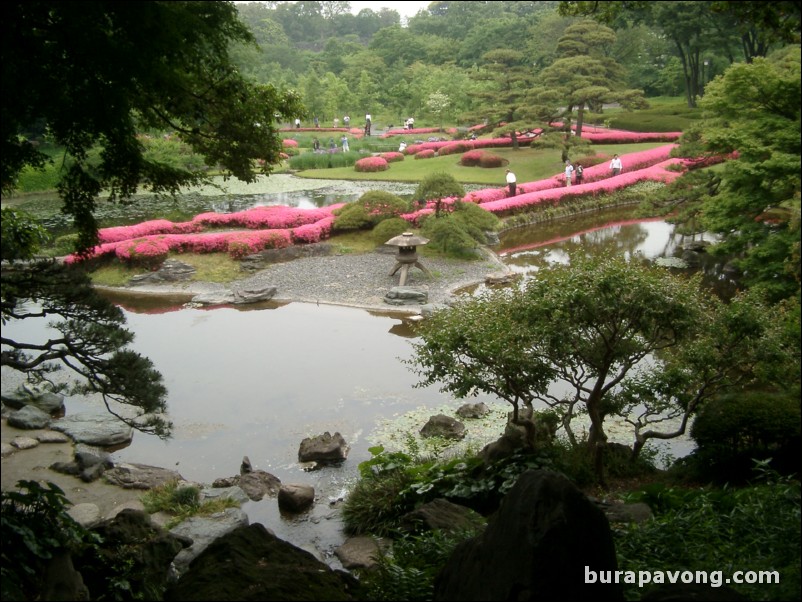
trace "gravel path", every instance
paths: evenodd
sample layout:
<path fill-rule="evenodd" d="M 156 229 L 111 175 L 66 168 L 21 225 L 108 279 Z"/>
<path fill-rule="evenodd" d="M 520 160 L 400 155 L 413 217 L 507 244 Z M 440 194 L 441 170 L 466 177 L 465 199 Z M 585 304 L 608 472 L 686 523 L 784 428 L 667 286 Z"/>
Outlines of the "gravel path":
<path fill-rule="evenodd" d="M 394 254 L 376 253 L 334 255 L 300 258 L 271 265 L 243 279 L 227 284 L 200 282 L 136 285 L 122 290 L 138 293 L 167 294 L 197 294 L 223 291 L 236 288 L 254 288 L 274 286 L 278 289 L 273 300 L 281 302 L 306 302 L 343 305 L 375 309 L 417 312 L 418 306 L 394 306 L 384 302 L 384 295 L 399 284 L 399 274 L 388 275 L 395 265 Z M 483 282 L 488 276 L 506 273 L 509 269 L 492 251 L 483 249 L 483 258 L 471 261 L 448 259 L 419 258 L 420 262 L 429 270 L 431 277 L 415 267 L 409 270 L 406 286 L 427 290 L 429 304 L 446 304 L 455 291 L 470 285 Z"/>

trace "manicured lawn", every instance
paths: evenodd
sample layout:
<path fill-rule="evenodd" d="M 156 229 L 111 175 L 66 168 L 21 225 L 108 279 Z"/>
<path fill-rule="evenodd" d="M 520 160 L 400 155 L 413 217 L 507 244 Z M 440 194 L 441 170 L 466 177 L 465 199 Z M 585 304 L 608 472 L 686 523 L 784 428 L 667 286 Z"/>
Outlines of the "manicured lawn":
<path fill-rule="evenodd" d="M 463 184 L 479 184 L 491 186 L 505 186 L 505 169 L 509 168 L 515 173 L 519 182 L 529 182 L 551 177 L 562 172 L 561 150 L 557 149 L 549 149 L 537 150 L 522 146 L 517 151 L 510 148 L 493 148 L 486 151 L 502 157 L 510 163 L 506 166 L 497 168 L 464 167 L 459 164 L 461 154 L 456 154 L 417 160 L 407 155 L 403 161 L 390 163 L 390 169 L 380 172 L 356 172 L 353 167 L 307 170 L 296 173 L 297 177 L 347 180 L 419 182 L 427 175 L 434 172 L 445 172 Z M 664 146 L 664 142 L 608 145 L 592 145 L 595 154 L 611 157 L 616 153 L 622 155 Z"/>

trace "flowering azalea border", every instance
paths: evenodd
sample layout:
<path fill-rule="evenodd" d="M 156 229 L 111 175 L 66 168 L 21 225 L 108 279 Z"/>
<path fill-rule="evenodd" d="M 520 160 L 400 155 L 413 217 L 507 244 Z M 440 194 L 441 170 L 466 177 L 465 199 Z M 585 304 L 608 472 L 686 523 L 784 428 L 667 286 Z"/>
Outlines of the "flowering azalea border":
<path fill-rule="evenodd" d="M 264 249 L 319 242 L 330 236 L 334 219 L 334 211 L 345 204 L 341 203 L 321 208 L 301 209 L 284 206 L 257 207 L 232 214 L 203 213 L 186 222 L 172 222 L 168 220 L 152 220 L 129 226 L 106 228 L 99 231 L 100 244 L 86 254 L 69 256 L 64 260 L 68 264 L 105 256 L 113 256 L 124 262 L 161 262 L 169 252 L 187 253 L 225 252 L 237 259 Z M 584 169 L 583 184 L 566 187 L 563 173 L 542 180 L 519 184 L 520 194 L 508 199 L 506 187 L 492 188 L 471 192 L 460 199 L 453 197 L 440 200 L 445 206 L 459 201 L 476 203 L 500 217 L 513 215 L 544 203 L 556 204 L 564 197 L 593 196 L 628 187 L 643 181 L 671 182 L 687 170 L 718 163 L 732 157 L 714 157 L 701 160 L 670 157 L 677 144 L 668 144 L 650 150 L 621 155 L 625 170 L 617 176 L 610 176 L 607 161 Z M 403 159 L 402 153 L 385 153 L 357 161 L 355 168 L 359 171 L 382 171 L 389 168 L 388 161 Z M 608 136 L 628 142 L 642 140 L 639 134 L 587 127 L 582 136 Z M 430 146 L 440 142 L 408 146 L 405 152 L 419 158 L 433 157 L 436 150 Z M 434 213 L 434 202 L 416 211 L 399 216 L 416 227 L 423 216 Z M 459 142 L 476 148 L 509 145 L 509 138 Z M 233 227 L 245 230 L 219 232 Z M 673 133 L 655 135 L 671 137 Z M 444 144 L 455 145 L 453 141 Z"/>

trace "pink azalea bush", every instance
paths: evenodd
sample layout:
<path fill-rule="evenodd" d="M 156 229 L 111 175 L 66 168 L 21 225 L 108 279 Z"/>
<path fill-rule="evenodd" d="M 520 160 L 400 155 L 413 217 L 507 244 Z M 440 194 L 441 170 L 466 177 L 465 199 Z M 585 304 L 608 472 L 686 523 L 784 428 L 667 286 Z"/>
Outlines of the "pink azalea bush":
<path fill-rule="evenodd" d="M 160 265 L 169 254 L 169 246 L 163 239 L 156 237 L 149 237 L 147 238 L 140 238 L 126 241 L 118 245 L 114 252 L 117 258 L 124 262 L 136 265 L 142 265 L 153 267 Z"/>
<path fill-rule="evenodd" d="M 355 172 L 374 172 L 389 170 L 389 165 L 386 159 L 385 159 L 380 156 L 371 157 L 367 157 L 356 161 L 354 165 Z"/>
<path fill-rule="evenodd" d="M 380 157 L 385 159 L 388 163 L 393 162 L 404 161 L 404 155 L 402 152 L 394 151 L 389 152 L 381 153 Z"/>
<path fill-rule="evenodd" d="M 462 153 L 469 151 L 475 148 L 474 141 L 460 141 L 458 142 L 453 142 L 440 147 L 437 152 L 441 156 Z"/>
<path fill-rule="evenodd" d="M 471 150 L 463 154 L 460 159 L 460 164 L 464 166 L 470 167 L 474 167 L 479 165 L 481 157 L 486 153 L 482 150 Z"/>
<path fill-rule="evenodd" d="M 282 145 L 285 147 L 291 147 L 295 148 L 299 146 L 298 142 L 296 140 L 292 139 L 282 139 Z"/>
<path fill-rule="evenodd" d="M 415 153 L 414 158 L 417 159 L 426 159 L 433 158 L 436 154 L 434 150 L 428 149 L 426 150 L 422 150 Z"/>

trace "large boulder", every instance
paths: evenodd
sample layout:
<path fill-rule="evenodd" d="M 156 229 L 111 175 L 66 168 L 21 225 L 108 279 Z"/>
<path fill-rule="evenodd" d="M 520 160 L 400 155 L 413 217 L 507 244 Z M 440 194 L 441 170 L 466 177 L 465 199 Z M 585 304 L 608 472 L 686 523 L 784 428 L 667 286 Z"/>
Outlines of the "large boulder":
<path fill-rule="evenodd" d="M 51 416 L 63 414 L 64 410 L 64 396 L 59 393 L 53 392 L 49 385 L 45 384 L 39 385 L 24 383 L 12 392 L 4 393 L 0 396 L 2 403 L 10 408 L 16 409 L 20 409 L 28 405 L 34 406 Z"/>
<path fill-rule="evenodd" d="M 320 464 L 335 464 L 340 463 L 347 458 L 348 447 L 342 435 L 338 431 L 332 436 L 328 431 L 320 435 L 315 437 L 303 439 L 300 445 L 298 457 L 300 462 L 314 462 Z"/>
<path fill-rule="evenodd" d="M 51 424 L 51 428 L 69 435 L 75 442 L 102 447 L 121 447 L 131 443 L 133 436 L 133 429 L 117 418 L 109 414 L 81 413 L 65 417 Z"/>
<path fill-rule="evenodd" d="M 177 582 L 167 590 L 164 599 L 168 601 L 196 600 L 241 601 L 283 600 L 288 601 L 347 601 L 361 599 L 358 595 L 359 582 L 347 573 L 333 570 L 310 554 L 274 536 L 260 523 L 237 528 L 215 540 L 196 558 Z"/>
<path fill-rule="evenodd" d="M 465 437 L 465 427 L 463 423 L 451 417 L 442 414 L 438 414 L 429 418 L 426 424 L 421 428 L 420 433 L 423 438 L 440 437 L 445 439 L 460 440 Z"/>
<path fill-rule="evenodd" d="M 617 567 L 614 545 L 608 522 L 602 511 L 563 475 L 547 470 L 530 470 L 521 475 L 482 534 L 459 545 L 435 580 L 435 600 L 459 601 L 464 600 L 624 600 L 621 585 L 585 584 L 586 567 L 594 571 L 614 571 Z"/>

